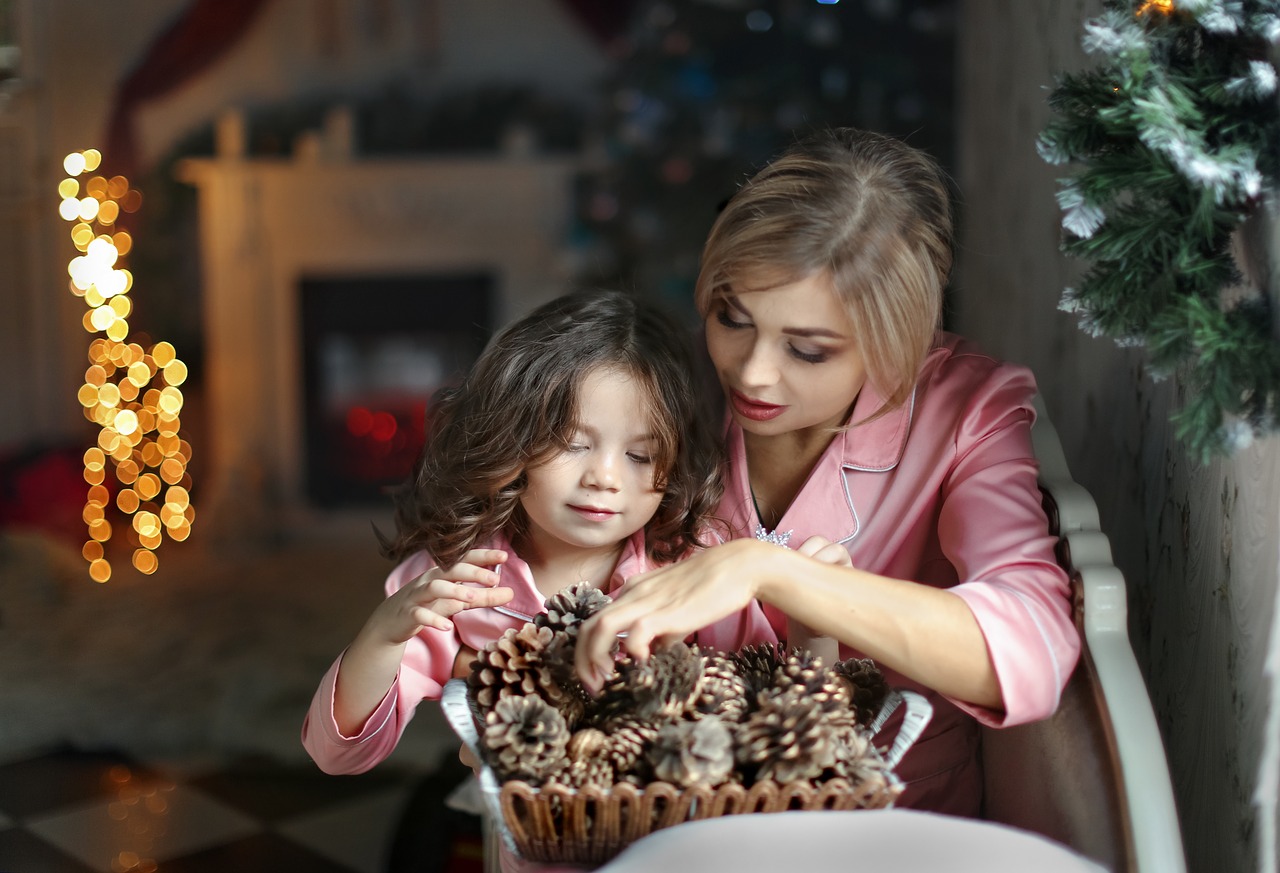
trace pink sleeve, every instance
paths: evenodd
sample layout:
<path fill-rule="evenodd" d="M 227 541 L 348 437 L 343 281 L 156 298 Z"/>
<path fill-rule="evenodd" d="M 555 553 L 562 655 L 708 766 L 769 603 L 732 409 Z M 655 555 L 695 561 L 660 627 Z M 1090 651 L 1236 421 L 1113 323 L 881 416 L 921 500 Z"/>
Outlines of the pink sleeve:
<path fill-rule="evenodd" d="M 1072 618 L 1069 581 L 1054 557 L 1055 538 L 1049 535 L 1037 481 L 1038 467 L 1031 448 L 1030 429 L 1033 418 L 1034 380 L 1026 369 L 1005 364 L 974 393 L 958 434 L 958 456 L 945 484 L 938 525 L 939 542 L 962 582 L 949 590 L 967 602 L 984 634 L 1005 702 L 1003 713 L 953 700 L 955 704 L 988 726 L 1005 727 L 1037 720 L 1052 714 L 1079 655 L 1080 641 Z"/>
<path fill-rule="evenodd" d="M 397 676 L 380 703 L 355 736 L 346 736 L 340 732 L 333 714 L 334 692 L 342 658 L 338 658 L 325 675 L 313 698 L 302 728 L 302 743 L 321 770 L 333 774 L 353 774 L 367 771 L 391 754 L 422 699 L 439 699 L 444 684 L 450 678 L 460 643 L 455 633 L 426 629 L 408 641 Z M 397 566 L 388 577 L 385 587 L 389 596 L 432 566 L 430 556 L 420 552 Z"/>

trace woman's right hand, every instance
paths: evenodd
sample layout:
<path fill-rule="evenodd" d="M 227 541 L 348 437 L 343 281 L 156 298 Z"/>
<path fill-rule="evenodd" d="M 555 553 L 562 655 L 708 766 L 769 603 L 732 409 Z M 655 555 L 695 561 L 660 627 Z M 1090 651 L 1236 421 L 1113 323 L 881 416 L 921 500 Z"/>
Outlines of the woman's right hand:
<path fill-rule="evenodd" d="M 641 660 L 648 658 L 652 647 L 669 644 L 746 607 L 757 594 L 758 579 L 770 575 L 771 561 L 788 550 L 749 539 L 739 539 L 706 549 L 690 558 L 629 578 L 615 599 L 581 625 L 575 655 L 577 675 L 589 691 L 598 692 L 613 671 L 613 653 L 618 643 L 626 654 Z"/>
<path fill-rule="evenodd" d="M 498 587 L 500 576 L 496 568 L 507 560 L 507 552 L 494 549 L 474 549 L 467 552 L 457 564 L 446 568 L 435 567 L 419 576 L 380 603 L 366 624 L 365 631 L 372 638 L 394 646 L 402 645 L 424 628 L 450 630 L 453 626 L 450 617 L 465 609 L 503 605 L 514 597 L 513 589 Z"/>

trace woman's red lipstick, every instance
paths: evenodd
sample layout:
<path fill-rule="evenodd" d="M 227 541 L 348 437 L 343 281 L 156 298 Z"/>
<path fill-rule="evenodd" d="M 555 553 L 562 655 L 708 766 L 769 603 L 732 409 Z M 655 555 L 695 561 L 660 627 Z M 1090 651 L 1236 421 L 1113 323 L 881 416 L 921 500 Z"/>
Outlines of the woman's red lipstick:
<path fill-rule="evenodd" d="M 754 421 L 767 421 L 777 417 L 786 410 L 786 406 L 764 403 L 755 401 L 736 391 L 731 391 L 730 396 L 734 409 L 742 416 Z"/>

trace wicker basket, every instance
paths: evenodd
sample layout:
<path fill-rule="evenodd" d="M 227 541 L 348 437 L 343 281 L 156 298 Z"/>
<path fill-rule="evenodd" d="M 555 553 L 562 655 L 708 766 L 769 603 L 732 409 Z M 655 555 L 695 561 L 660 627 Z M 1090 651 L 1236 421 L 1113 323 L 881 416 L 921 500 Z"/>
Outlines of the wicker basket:
<path fill-rule="evenodd" d="M 518 780 L 499 783 L 491 767 L 483 765 L 479 777 L 485 806 L 507 848 L 530 861 L 587 864 L 602 864 L 645 835 L 676 824 L 725 815 L 803 810 L 846 810 L 891 807 L 905 786 L 891 773 L 888 784 L 853 784 L 841 778 L 820 783 L 759 781 L 748 788 L 734 782 L 717 788 L 699 787 L 684 789 L 657 781 L 641 788 L 623 782 L 606 789 L 591 786 L 579 789 L 558 785 L 536 787 Z M 888 753 L 884 756 L 890 767 L 894 767 L 923 731 L 933 711 L 925 697 L 910 691 L 893 691 L 871 727 L 877 731 L 899 705 L 906 703 L 905 719 Z M 481 761 L 478 732 L 464 680 L 453 679 L 445 685 L 441 704 L 450 724 Z"/>

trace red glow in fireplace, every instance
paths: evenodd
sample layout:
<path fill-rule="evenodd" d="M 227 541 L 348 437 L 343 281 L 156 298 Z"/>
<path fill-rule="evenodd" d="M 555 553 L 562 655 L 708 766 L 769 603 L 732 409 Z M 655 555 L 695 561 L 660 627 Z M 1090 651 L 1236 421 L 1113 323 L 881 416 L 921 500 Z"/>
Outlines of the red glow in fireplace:
<path fill-rule="evenodd" d="M 387 489 L 407 479 L 421 450 L 432 396 L 458 379 L 473 363 L 491 332 L 492 279 L 484 274 L 451 276 L 391 277 L 304 280 L 301 284 L 303 354 L 306 491 L 310 502 L 325 508 L 385 502 Z"/>

